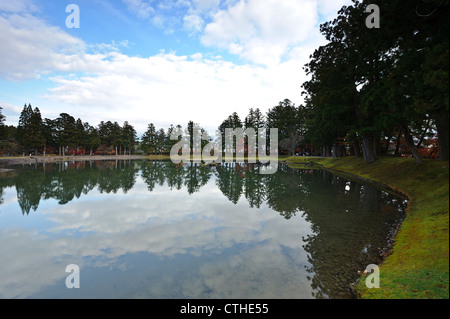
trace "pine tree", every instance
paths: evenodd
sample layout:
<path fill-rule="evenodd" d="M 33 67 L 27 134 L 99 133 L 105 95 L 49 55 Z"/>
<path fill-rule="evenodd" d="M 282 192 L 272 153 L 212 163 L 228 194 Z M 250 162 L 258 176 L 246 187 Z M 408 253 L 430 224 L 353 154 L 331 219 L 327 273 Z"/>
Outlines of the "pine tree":
<path fill-rule="evenodd" d="M 128 123 L 128 121 L 125 121 L 122 128 L 123 139 L 124 149 L 124 155 L 128 149 L 130 156 L 132 152 L 134 152 L 135 145 L 137 144 L 137 135 L 136 131 L 133 126 Z"/>
<path fill-rule="evenodd" d="M 23 146 L 25 142 L 24 137 L 25 139 L 25 134 L 30 123 L 31 118 L 33 111 L 30 103 L 27 107 L 26 103 L 20 115 L 19 120 L 16 136 L 17 141 Z"/>
<path fill-rule="evenodd" d="M 45 143 L 45 139 L 43 133 L 43 123 L 41 115 L 39 108 L 36 107 L 32 112 L 27 125 L 26 130 L 23 137 L 23 146 L 27 148 L 34 149 L 35 154 L 36 156 L 38 152 L 38 148 L 44 147 Z"/>
<path fill-rule="evenodd" d="M 5 124 L 4 126 L 5 117 L 2 113 L 2 107 L 0 107 L 0 140 L 4 139 L 6 137 Z"/>
<path fill-rule="evenodd" d="M 156 129 L 153 123 L 149 123 L 146 131 L 143 135 L 141 139 L 142 150 L 146 153 L 150 154 L 153 153 L 153 155 L 156 151 Z"/>

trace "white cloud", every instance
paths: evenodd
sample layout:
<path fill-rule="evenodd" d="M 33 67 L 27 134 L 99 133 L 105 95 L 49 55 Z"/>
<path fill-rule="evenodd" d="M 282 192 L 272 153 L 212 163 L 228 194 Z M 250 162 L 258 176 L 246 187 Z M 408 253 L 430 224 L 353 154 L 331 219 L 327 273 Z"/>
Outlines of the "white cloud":
<path fill-rule="evenodd" d="M 155 11 L 151 4 L 152 1 L 142 0 L 123 0 L 123 1 L 127 6 L 127 7 L 131 12 L 135 13 L 138 17 L 142 18 L 146 18 L 151 17 L 149 16 L 155 12 Z"/>
<path fill-rule="evenodd" d="M 212 21 L 206 25 L 201 41 L 205 46 L 215 46 L 229 50 L 230 53 L 237 54 L 249 61 L 265 65 L 270 65 L 281 60 L 282 56 L 288 52 L 291 47 L 299 45 L 309 39 L 315 33 L 318 20 L 317 4 L 315 0 L 296 1 L 286 0 L 282 1 L 276 0 L 267 0 L 263 1 L 251 0 L 246 1 L 242 0 L 227 8 L 217 12 L 213 17 Z"/>
<path fill-rule="evenodd" d="M 326 21 L 328 21 L 333 19 L 337 16 L 337 12 L 345 5 L 350 5 L 352 1 L 346 0 L 332 0 L 334 1 L 326 0 L 317 0 L 318 6 L 319 14 L 321 14 Z"/>
<path fill-rule="evenodd" d="M 72 79 L 57 77 L 51 79 L 58 85 L 49 91 L 47 98 L 67 104 L 89 109 L 92 114 L 98 113 L 100 120 L 107 111 L 109 119 L 121 122 L 126 118 L 142 132 L 150 122 L 166 127 L 170 124 L 186 124 L 188 120 L 194 120 L 210 130 L 215 129 L 231 112 L 236 111 L 244 118 L 250 107 L 260 107 L 263 111 L 275 105 L 284 98 L 296 99 L 292 92 L 300 94 L 299 85 L 302 80 L 301 61 L 290 61 L 268 68 L 249 65 L 238 65 L 219 59 L 208 59 L 198 54 L 189 57 L 177 55 L 173 53 L 163 53 L 148 58 L 130 57 L 118 53 L 110 54 L 110 60 L 98 63 L 95 75 Z"/>
<path fill-rule="evenodd" d="M 189 31 L 192 32 L 198 32 L 202 31 L 203 27 L 205 23 L 203 19 L 199 16 L 194 14 L 190 15 L 183 16 L 185 17 L 183 19 L 184 23 L 184 28 Z"/>
<path fill-rule="evenodd" d="M 9 79 L 26 79 L 39 76 L 44 70 L 50 70 L 59 69 L 61 61 L 66 65 L 68 60 L 77 60 L 77 54 L 83 51 L 85 47 L 84 42 L 74 37 L 69 35 L 57 27 L 49 26 L 40 19 L 28 13 L 20 14 L 0 15 L 0 42 L 2 45 L 0 52 L 0 76 Z"/>
<path fill-rule="evenodd" d="M 29 12 L 38 11 L 38 8 L 33 4 L 32 0 L 11 1 L 9 0 L 0 0 L 0 11 L 8 12 L 10 13 Z"/>
<path fill-rule="evenodd" d="M 173 52 L 144 57 L 128 56 L 120 52 L 119 46 L 128 46 L 128 42 L 103 44 L 88 44 L 32 15 L 28 6 L 8 9 L 19 13 L 1 13 L 0 18 L 0 44 L 0 77 L 10 80 L 24 80 L 45 75 L 54 83 L 53 87 L 40 95 L 49 102 L 40 106 L 42 112 L 59 114 L 61 109 L 94 125 L 105 119 L 121 122 L 128 119 L 141 134 L 150 122 L 165 128 L 171 124 L 186 124 L 188 120 L 194 120 L 209 130 L 214 130 L 231 112 L 236 111 L 241 117 L 245 117 L 249 108 L 259 107 L 263 112 L 285 98 L 300 104 L 301 84 L 307 79 L 301 67 L 308 62 L 309 56 L 323 39 L 317 30 L 318 16 L 334 12 L 346 1 L 342 0 L 331 3 L 324 0 L 308 0 L 300 2 L 267 0 L 263 1 L 249 0 L 226 3 L 217 1 L 196 0 L 190 3 L 180 0 L 164 3 L 168 6 L 187 9 L 184 19 L 184 28 L 201 34 L 201 40 L 205 45 L 222 48 L 247 60 L 248 64 L 237 65 L 220 57 L 213 57 L 206 51 L 181 55 Z M 130 8 L 141 9 L 141 14 L 150 13 L 150 1 L 127 0 Z M 5 2 L 0 2 L 5 7 Z"/>
<path fill-rule="evenodd" d="M 208 12 L 208 11 L 217 9 L 219 6 L 221 1 L 219 0 L 193 0 L 192 3 L 193 7 L 197 10 L 204 12 Z"/>

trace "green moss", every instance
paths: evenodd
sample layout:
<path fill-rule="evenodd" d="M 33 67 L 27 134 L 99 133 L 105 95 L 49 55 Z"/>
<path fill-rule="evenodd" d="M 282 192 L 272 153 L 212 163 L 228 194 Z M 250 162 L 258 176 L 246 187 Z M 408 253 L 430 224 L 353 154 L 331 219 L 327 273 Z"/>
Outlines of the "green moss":
<path fill-rule="evenodd" d="M 366 164 L 362 159 L 351 157 L 337 159 L 327 158 L 304 158 L 292 157 L 286 160 L 290 166 L 298 168 L 305 167 L 306 163 L 314 162 L 325 168 L 349 173 L 384 184 L 407 195 L 410 200 L 407 211 L 407 215 L 398 232 L 392 252 L 380 267 L 380 289 L 366 289 L 364 276 L 356 286 L 357 293 L 363 298 L 449 298 L 449 175 L 448 162 L 425 160 L 421 166 L 416 166 L 414 160 L 403 158 L 382 158 L 371 164 Z"/>

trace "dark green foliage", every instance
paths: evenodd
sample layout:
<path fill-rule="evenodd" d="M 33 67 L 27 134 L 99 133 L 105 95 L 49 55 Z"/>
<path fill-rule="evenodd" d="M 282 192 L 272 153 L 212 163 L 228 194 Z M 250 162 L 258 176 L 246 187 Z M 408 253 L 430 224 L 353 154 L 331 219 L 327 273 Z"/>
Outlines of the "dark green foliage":
<path fill-rule="evenodd" d="M 308 136 L 316 147 L 335 145 L 342 139 L 355 146 L 354 153 L 362 149 L 365 160 L 370 163 L 374 161 L 376 156 L 386 154 L 389 142 L 395 134 L 404 138 L 417 163 L 422 162 L 418 149 L 424 137 L 436 126 L 440 145 L 440 158 L 444 160 L 448 159 L 448 2 L 436 2 L 393 0 L 395 1 L 375 2 L 380 6 L 382 24 L 380 29 L 368 29 L 365 24 L 368 14 L 364 9 L 374 1 L 353 1 L 352 5 L 343 7 L 335 20 L 323 24 L 320 29 L 329 42 L 315 51 L 305 69 L 312 79 L 303 84 L 309 115 Z M 431 14 L 422 15 L 417 12 L 423 9 Z M 385 142 L 387 146 L 381 148 L 381 142 Z"/>
<path fill-rule="evenodd" d="M 4 123 L 6 117 L 2 114 L 2 107 L 0 107 L 0 140 L 5 139 L 6 137 L 6 131 Z"/>

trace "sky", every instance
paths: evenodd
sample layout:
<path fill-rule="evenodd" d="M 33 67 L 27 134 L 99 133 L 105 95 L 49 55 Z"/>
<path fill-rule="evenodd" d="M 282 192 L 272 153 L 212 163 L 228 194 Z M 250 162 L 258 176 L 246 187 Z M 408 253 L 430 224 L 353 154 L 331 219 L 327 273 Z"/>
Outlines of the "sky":
<path fill-rule="evenodd" d="M 191 119 L 212 133 L 231 113 L 237 112 L 243 120 L 251 108 L 259 108 L 264 113 L 284 99 L 289 99 L 297 105 L 302 104 L 301 86 L 308 78 L 303 69 L 315 49 L 327 42 L 318 30 L 321 23 L 334 19 L 342 6 L 351 4 L 349 0 L 96 0 L 0 0 L 0 105 L 6 118 L 5 124 L 15 126 L 25 103 L 39 108 L 43 118 L 57 118 L 60 113 L 67 113 L 96 127 L 101 121 L 116 121 L 120 124 L 127 120 L 141 135 L 149 123 L 154 123 L 157 129 L 179 124 L 185 126 Z M 79 9 L 79 27 L 72 27 L 75 12 L 65 8 L 74 3 Z"/>

